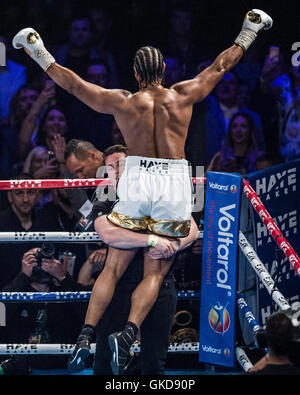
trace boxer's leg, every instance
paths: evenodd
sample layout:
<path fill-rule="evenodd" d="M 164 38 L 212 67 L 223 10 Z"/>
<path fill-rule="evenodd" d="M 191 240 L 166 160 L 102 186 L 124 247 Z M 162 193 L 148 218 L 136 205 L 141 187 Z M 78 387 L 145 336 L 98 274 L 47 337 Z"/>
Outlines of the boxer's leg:
<path fill-rule="evenodd" d="M 89 355 L 90 345 L 94 334 L 95 328 L 102 315 L 110 302 L 114 294 L 116 284 L 124 273 L 137 252 L 137 249 L 125 250 L 121 250 L 109 247 L 107 259 L 103 270 L 97 279 L 94 285 L 89 303 L 84 325 L 78 338 L 77 343 L 68 363 L 69 370 L 73 372 L 81 372 L 84 368 L 84 361 Z"/>
<path fill-rule="evenodd" d="M 101 273 L 98 277 L 94 285 L 91 296 L 85 320 L 85 324 L 93 326 L 96 326 L 98 322 L 112 298 L 114 294 L 116 285 L 128 267 L 137 252 L 137 249 L 127 250 L 122 250 L 109 247 L 108 254 L 103 271 Z"/>
<path fill-rule="evenodd" d="M 150 257 L 146 252 L 144 255 L 144 278 L 135 290 L 132 295 L 131 302 L 131 308 L 129 316 L 128 321 L 132 322 L 139 328 L 141 324 L 151 309 L 157 298 L 160 288 L 162 284 L 163 280 L 168 272 L 175 258 L 175 256 L 168 259 L 160 260 L 155 260 Z"/>
<path fill-rule="evenodd" d="M 124 367 L 126 363 L 130 348 L 136 339 L 137 332 L 141 324 L 151 309 L 156 300 L 164 278 L 168 272 L 173 262 L 175 257 L 164 260 L 153 260 L 149 255 L 145 254 L 144 257 L 144 278 L 132 294 L 131 303 L 131 308 L 128 321 L 123 332 L 118 332 L 110 335 L 108 339 L 113 355 L 111 365 L 114 374 L 119 374 Z"/>

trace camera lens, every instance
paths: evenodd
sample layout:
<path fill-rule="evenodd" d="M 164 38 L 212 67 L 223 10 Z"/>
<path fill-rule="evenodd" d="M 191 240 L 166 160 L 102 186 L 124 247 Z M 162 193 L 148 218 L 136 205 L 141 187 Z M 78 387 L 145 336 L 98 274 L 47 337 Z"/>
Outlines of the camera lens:
<path fill-rule="evenodd" d="M 43 244 L 41 248 L 41 254 L 43 258 L 52 258 L 54 256 L 55 252 L 55 248 L 53 244 Z"/>

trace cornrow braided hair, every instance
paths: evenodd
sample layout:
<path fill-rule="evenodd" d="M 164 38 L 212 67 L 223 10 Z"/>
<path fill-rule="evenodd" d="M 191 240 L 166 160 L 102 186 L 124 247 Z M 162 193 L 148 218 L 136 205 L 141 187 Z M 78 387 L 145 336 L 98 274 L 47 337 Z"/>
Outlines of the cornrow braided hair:
<path fill-rule="evenodd" d="M 141 82 L 145 83 L 147 88 L 149 83 L 150 85 L 155 84 L 159 84 L 159 80 L 161 80 L 163 76 L 164 60 L 161 52 L 157 49 L 150 46 L 146 46 L 139 49 L 136 53 L 134 60 L 134 65 L 138 74 L 141 79 L 140 86 Z"/>

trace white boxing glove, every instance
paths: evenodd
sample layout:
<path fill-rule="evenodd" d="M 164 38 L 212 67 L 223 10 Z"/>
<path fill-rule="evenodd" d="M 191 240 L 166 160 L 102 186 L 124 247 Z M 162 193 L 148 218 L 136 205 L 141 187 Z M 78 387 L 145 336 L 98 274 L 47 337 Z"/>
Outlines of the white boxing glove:
<path fill-rule="evenodd" d="M 48 69 L 55 61 L 54 57 L 45 49 L 43 41 L 39 35 L 34 29 L 30 28 L 25 28 L 18 32 L 14 38 L 12 43 L 13 43 L 14 48 L 19 49 L 24 48 L 27 53 L 37 62 L 44 71 L 47 71 Z"/>
<path fill-rule="evenodd" d="M 245 52 L 256 38 L 258 33 L 262 30 L 267 30 L 271 28 L 273 24 L 273 21 L 271 17 L 263 11 L 258 9 L 253 9 L 247 13 L 245 17 L 241 32 L 240 33 L 234 42 L 236 44 L 240 46 Z"/>

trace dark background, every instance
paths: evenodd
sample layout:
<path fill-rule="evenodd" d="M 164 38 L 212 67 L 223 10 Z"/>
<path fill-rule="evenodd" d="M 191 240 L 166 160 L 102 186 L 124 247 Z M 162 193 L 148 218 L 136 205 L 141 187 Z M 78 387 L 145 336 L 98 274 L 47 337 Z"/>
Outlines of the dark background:
<path fill-rule="evenodd" d="M 107 9 L 112 19 L 112 24 L 110 32 L 111 48 L 118 52 L 126 51 L 131 55 L 142 45 L 154 44 L 159 47 L 163 45 L 164 39 L 169 27 L 169 18 L 170 12 L 176 1 L 172 0 L 107 0 L 103 1 L 37 0 L 10 1 L 2 0 L 0 7 L 0 34 L 6 36 L 9 42 L 20 29 L 29 26 L 35 28 L 41 35 L 47 47 L 65 44 L 68 40 L 68 22 L 76 15 L 85 15 L 93 4 L 103 4 Z M 193 39 L 203 53 L 201 57 L 207 59 L 216 57 L 220 51 L 232 45 L 233 42 L 240 30 L 245 13 L 252 8 L 259 8 L 270 14 L 274 21 L 273 29 L 264 33 L 261 41 L 262 54 L 266 54 L 269 45 L 279 45 L 287 60 L 291 58 L 292 54 L 291 47 L 293 42 L 300 41 L 300 5 L 292 1 L 281 0 L 273 1 L 246 0 L 234 1 L 216 1 L 186 0 L 182 3 L 193 10 L 194 23 L 193 30 Z M 10 46 L 6 49 L 8 58 L 22 62 L 22 56 Z M 133 10 L 137 10 L 137 17 L 133 17 Z"/>

